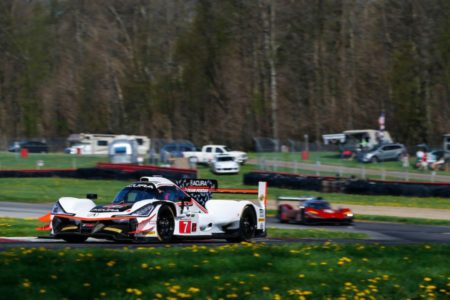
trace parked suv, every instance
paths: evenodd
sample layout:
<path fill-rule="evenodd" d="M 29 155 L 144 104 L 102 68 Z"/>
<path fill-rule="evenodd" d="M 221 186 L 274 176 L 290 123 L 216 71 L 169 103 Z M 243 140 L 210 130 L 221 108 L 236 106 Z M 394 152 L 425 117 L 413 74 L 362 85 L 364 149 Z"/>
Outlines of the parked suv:
<path fill-rule="evenodd" d="M 165 144 L 160 150 L 160 161 L 165 162 L 169 157 L 173 158 L 178 157 L 183 157 L 183 152 L 186 151 L 195 151 L 196 149 L 194 145 L 192 143 L 188 142 L 182 143 L 175 142 L 173 143 Z"/>
<path fill-rule="evenodd" d="M 400 160 L 407 152 L 405 146 L 402 144 L 394 144 L 388 143 L 390 144 L 383 144 L 376 146 L 370 150 L 365 151 L 361 151 L 357 156 L 358 161 L 363 162 L 374 162 L 385 161 Z"/>
<path fill-rule="evenodd" d="M 26 149 L 31 153 L 47 153 L 48 151 L 48 145 L 45 143 L 37 141 L 18 141 L 20 142 L 15 142 L 8 147 L 8 151 L 11 152 L 20 152 L 21 149 Z"/>

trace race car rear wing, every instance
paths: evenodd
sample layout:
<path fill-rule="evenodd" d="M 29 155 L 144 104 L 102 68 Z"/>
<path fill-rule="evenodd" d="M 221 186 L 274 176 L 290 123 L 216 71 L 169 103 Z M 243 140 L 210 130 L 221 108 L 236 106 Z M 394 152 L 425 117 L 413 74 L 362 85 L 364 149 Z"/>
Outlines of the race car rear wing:
<path fill-rule="evenodd" d="M 284 201 L 302 202 L 304 202 L 308 200 L 311 200 L 318 199 L 318 197 L 310 196 L 298 197 L 280 196 L 277 198 L 277 202 Z"/>
<path fill-rule="evenodd" d="M 265 208 L 267 204 L 267 182 L 259 182 L 258 189 L 248 189 L 226 188 L 219 188 L 217 180 L 207 179 L 180 179 L 175 181 L 178 186 L 198 202 L 204 206 L 208 200 L 212 199 L 212 193 L 233 194 L 253 194 L 258 195 L 258 200 L 261 206 Z"/>

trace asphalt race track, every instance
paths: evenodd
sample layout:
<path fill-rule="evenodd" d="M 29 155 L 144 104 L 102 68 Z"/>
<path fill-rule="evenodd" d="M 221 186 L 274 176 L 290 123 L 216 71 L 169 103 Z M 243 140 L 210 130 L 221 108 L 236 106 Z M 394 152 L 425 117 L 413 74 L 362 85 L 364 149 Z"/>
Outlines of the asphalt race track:
<path fill-rule="evenodd" d="M 313 225 L 307 226 L 295 224 L 281 224 L 274 218 L 268 218 L 267 223 L 269 233 L 267 238 L 263 238 L 255 239 L 256 242 L 262 242 L 270 244 L 297 243 L 321 243 L 329 240 L 341 243 L 371 243 L 394 244 L 435 243 L 450 243 L 450 226 L 440 226 L 420 225 L 380 222 L 360 222 L 356 221 L 354 225 L 348 226 Z M 165 244 L 155 243 L 120 243 L 101 240 L 91 239 L 84 243 L 80 244 L 69 244 L 61 240 L 34 237 L 4 238 L 0 238 L 0 249 L 19 247 L 43 247 L 55 249 L 68 247 L 75 248 L 95 247 L 110 248 L 116 249 L 126 247 L 132 248 L 141 247 L 165 247 Z M 290 239 L 270 238 L 270 228 L 280 228 L 298 230 L 317 228 L 331 230 L 367 233 L 368 239 L 361 240 L 335 239 Z M 5 217 L 19 217 L 23 218 L 30 217 L 38 217 L 48 212 L 51 206 L 47 204 L 30 204 L 7 202 L 0 202 L 0 216 Z M 224 240 L 195 240 L 176 243 L 172 243 L 171 246 L 188 246 L 197 245 L 216 246 L 226 244 Z"/>

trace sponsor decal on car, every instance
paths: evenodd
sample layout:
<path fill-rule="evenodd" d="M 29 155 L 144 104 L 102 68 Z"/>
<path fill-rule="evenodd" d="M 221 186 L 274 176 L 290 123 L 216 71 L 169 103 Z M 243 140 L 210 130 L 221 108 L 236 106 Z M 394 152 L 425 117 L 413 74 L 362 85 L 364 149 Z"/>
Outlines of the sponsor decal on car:
<path fill-rule="evenodd" d="M 110 205 L 97 206 L 90 210 L 92 211 L 89 212 L 122 212 L 127 210 L 131 208 L 132 206 L 132 204 L 108 204 Z"/>
<path fill-rule="evenodd" d="M 155 189 L 155 185 L 152 183 L 135 183 L 128 185 L 128 187 L 133 188 L 142 188 Z"/>

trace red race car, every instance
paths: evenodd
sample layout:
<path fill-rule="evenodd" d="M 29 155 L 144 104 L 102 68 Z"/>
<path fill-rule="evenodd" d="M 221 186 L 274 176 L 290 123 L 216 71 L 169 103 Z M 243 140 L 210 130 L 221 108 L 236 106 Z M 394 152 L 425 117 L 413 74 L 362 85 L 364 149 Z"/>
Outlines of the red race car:
<path fill-rule="evenodd" d="M 321 223 L 343 224 L 348 225 L 353 223 L 353 214 L 351 210 L 347 208 L 343 208 L 333 209 L 328 202 L 320 197 L 278 197 L 278 209 L 277 218 L 282 223 L 287 223 L 291 221 L 304 224 Z M 284 202 L 299 202 L 297 208 L 290 204 Z"/>

